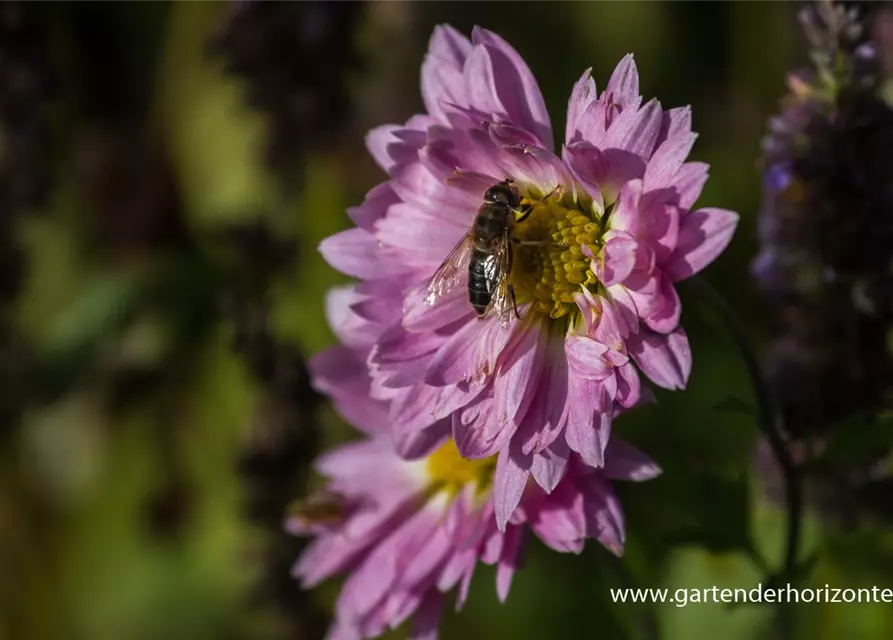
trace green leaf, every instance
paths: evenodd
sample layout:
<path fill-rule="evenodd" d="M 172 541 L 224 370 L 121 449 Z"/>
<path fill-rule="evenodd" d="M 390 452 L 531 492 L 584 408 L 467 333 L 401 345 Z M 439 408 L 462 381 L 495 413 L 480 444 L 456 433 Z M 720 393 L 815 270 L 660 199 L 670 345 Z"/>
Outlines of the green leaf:
<path fill-rule="evenodd" d="M 714 410 L 721 413 L 727 413 L 743 415 L 753 419 L 757 419 L 757 414 L 753 405 L 738 397 L 734 396 L 729 396 L 713 406 Z"/>
<path fill-rule="evenodd" d="M 749 535 L 749 489 L 744 474 L 733 478 L 725 478 L 711 475 L 693 476 L 688 480 L 693 484 L 689 491 L 680 496 L 679 507 L 685 511 L 679 513 L 681 525 L 667 534 L 667 541 L 676 546 L 698 545 L 715 552 L 734 551 L 752 551 L 753 545 Z"/>

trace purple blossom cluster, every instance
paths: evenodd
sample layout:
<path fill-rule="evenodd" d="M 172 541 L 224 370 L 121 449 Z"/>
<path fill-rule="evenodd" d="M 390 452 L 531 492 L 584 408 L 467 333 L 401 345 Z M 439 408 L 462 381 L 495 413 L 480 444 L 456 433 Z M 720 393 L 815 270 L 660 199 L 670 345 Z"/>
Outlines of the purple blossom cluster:
<path fill-rule="evenodd" d="M 369 132 L 368 149 L 389 177 L 348 213 L 356 226 L 325 240 L 319 248 L 329 264 L 360 282 L 329 294 L 327 317 L 341 344 L 317 354 L 310 364 L 316 388 L 332 398 L 340 414 L 368 437 L 322 456 L 316 468 L 329 480 L 325 490 L 288 522 L 294 532 L 317 537 L 294 571 L 307 587 L 340 573 L 350 574 L 338 602 L 331 638 L 372 638 L 414 616 L 416 638 L 434 638 L 443 595 L 456 587 L 461 607 L 477 561 L 497 565 L 497 591 L 504 600 L 528 528 L 551 549 L 578 553 L 590 537 L 620 555 L 625 539 L 623 515 L 609 481 L 650 479 L 660 472 L 652 460 L 610 434 L 614 418 L 653 397 L 641 378 L 667 390 L 684 388 L 693 363 L 675 284 L 705 268 L 727 247 L 739 216 L 725 209 L 693 207 L 707 179 L 707 164 L 685 161 L 695 140 L 689 107 L 664 109 L 657 100 L 642 101 L 634 58 L 625 56 L 600 94 L 588 70 L 571 90 L 563 145 L 556 152 L 550 119 L 536 81 L 520 55 L 495 33 L 476 28 L 470 40 L 448 26 L 435 29 L 420 75 L 426 113 Z M 517 192 L 526 212 L 513 227 L 511 267 L 502 275 L 515 295 L 517 315 L 508 321 L 494 313 L 476 314 L 463 273 L 456 286 L 433 298 L 425 293 L 433 275 L 473 226 L 488 189 L 507 180 Z"/>
<path fill-rule="evenodd" d="M 752 269 L 770 304 L 774 323 L 766 374 L 779 409 L 779 422 L 804 470 L 809 497 L 825 515 L 850 521 L 860 515 L 890 514 L 890 444 L 871 435 L 871 430 L 883 431 L 893 389 L 893 356 L 889 339 L 893 318 L 893 275 L 889 253 L 893 240 L 893 170 L 889 150 L 893 141 L 893 111 L 883 94 L 890 61 L 889 16 L 881 3 L 847 4 L 824 1 L 804 7 L 798 16 L 809 43 L 812 65 L 791 74 L 780 114 L 772 118 L 763 144 L 765 169 L 762 209 L 758 221 L 760 250 Z M 863 454 L 855 457 L 841 453 L 849 447 Z"/>
<path fill-rule="evenodd" d="M 813 66 L 791 73 L 781 113 L 770 120 L 769 134 L 764 141 L 764 202 L 758 223 L 760 250 L 752 269 L 774 307 L 776 339 L 769 352 L 769 376 L 781 406 L 785 429 L 795 437 L 828 433 L 835 423 L 859 408 L 878 406 L 890 385 L 891 371 L 886 338 L 893 309 L 888 253 L 893 234 L 889 213 L 893 202 L 889 187 L 892 170 L 888 150 L 893 140 L 893 112 L 880 96 L 883 60 L 864 15 L 828 1 L 805 7 L 799 17 L 810 43 Z"/>

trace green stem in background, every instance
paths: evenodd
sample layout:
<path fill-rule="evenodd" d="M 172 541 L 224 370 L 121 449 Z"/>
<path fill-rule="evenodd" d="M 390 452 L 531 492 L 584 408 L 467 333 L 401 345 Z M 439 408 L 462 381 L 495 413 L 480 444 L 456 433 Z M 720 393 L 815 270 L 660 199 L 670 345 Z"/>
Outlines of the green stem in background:
<path fill-rule="evenodd" d="M 803 509 L 801 486 L 799 471 L 790 454 L 785 439 L 781 434 L 771 393 L 765 379 L 758 359 L 751 345 L 746 332 L 734 310 L 730 307 L 722 295 L 705 280 L 697 275 L 688 280 L 715 310 L 727 326 L 740 352 L 753 388 L 758 410 L 758 425 L 770 446 L 781 471 L 785 488 L 787 519 L 787 535 L 783 568 L 775 577 L 787 576 L 791 578 L 797 574 L 796 570 Z"/>

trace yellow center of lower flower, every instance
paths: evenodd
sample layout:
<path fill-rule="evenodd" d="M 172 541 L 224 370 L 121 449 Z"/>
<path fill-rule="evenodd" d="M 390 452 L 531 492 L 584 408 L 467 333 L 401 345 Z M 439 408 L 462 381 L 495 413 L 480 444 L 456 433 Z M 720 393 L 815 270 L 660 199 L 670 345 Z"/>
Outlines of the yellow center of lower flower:
<path fill-rule="evenodd" d="M 532 212 L 514 227 L 513 264 L 511 277 L 518 303 L 531 302 L 534 311 L 546 314 L 555 319 L 563 317 L 577 309 L 572 295 L 583 285 L 589 286 L 597 282 L 589 259 L 584 255 L 582 247 L 587 244 L 593 255 L 599 251 L 603 230 L 591 213 L 591 208 L 572 203 L 570 194 L 556 194 L 543 200 L 525 198 L 524 202 L 534 205 Z"/>
<path fill-rule="evenodd" d="M 477 485 L 477 493 L 482 493 L 491 486 L 496 464 L 496 457 L 474 460 L 465 459 L 460 454 L 453 441 L 449 440 L 427 458 L 427 471 L 432 488 L 439 490 L 445 490 L 454 495 L 464 489 L 467 485 L 472 484 Z"/>

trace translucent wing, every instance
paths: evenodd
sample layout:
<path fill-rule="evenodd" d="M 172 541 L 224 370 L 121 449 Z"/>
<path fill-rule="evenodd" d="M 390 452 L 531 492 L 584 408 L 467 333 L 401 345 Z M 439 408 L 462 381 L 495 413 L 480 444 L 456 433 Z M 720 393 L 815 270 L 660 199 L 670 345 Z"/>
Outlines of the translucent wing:
<path fill-rule="evenodd" d="M 498 317 L 502 325 L 508 325 L 516 315 L 515 302 L 509 280 L 511 268 L 511 246 L 509 234 L 505 233 L 493 246 L 492 257 L 488 264 L 488 282 L 496 282 L 487 311 L 493 313 Z"/>
<path fill-rule="evenodd" d="M 303 532 L 310 532 L 334 526 L 343 521 L 347 513 L 347 507 L 343 499 L 339 496 L 327 493 L 322 493 L 290 506 L 289 511 L 292 526 Z"/>
<path fill-rule="evenodd" d="M 450 252 L 434 274 L 427 286 L 425 292 L 425 303 L 433 306 L 440 298 L 448 293 L 461 283 L 463 278 L 466 274 L 474 246 L 472 230 L 469 231 Z"/>

